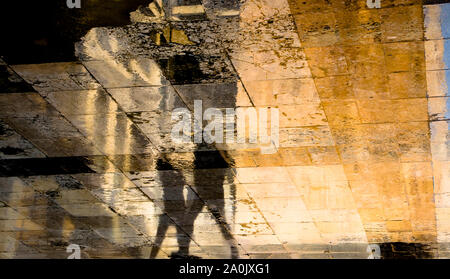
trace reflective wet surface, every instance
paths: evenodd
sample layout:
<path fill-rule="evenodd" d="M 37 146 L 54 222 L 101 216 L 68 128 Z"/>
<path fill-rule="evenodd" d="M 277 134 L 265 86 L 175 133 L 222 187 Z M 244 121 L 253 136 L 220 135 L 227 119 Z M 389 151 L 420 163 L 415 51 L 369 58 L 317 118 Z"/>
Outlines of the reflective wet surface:
<path fill-rule="evenodd" d="M 365 258 L 374 254 L 371 244 L 377 244 L 382 258 L 448 258 L 450 254 L 450 197 L 448 151 L 448 85 L 450 4 L 413 0 L 381 0 L 381 9 L 368 9 L 365 0 L 345 1 L 248 0 L 244 1 L 172 1 L 120 1 L 112 14 L 126 12 L 127 18 L 113 22 L 105 21 L 94 4 L 75 12 L 70 19 L 91 19 L 77 38 L 67 38 L 66 56 L 53 52 L 59 45 L 30 46 L 30 57 L 19 57 L 21 49 L 5 48 L 0 70 L 0 258 L 67 258 L 66 248 L 71 244 L 80 245 L 83 258 Z M 279 145 L 274 153 L 264 154 L 262 144 L 224 144 L 178 143 L 171 137 L 173 109 L 184 108 L 194 112 L 194 100 L 202 100 L 204 108 L 279 108 Z"/>

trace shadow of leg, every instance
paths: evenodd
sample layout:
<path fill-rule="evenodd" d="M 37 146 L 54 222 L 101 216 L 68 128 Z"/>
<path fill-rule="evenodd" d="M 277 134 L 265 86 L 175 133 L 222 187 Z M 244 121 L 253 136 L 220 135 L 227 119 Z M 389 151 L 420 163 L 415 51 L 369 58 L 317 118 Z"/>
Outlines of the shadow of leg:
<path fill-rule="evenodd" d="M 200 212 L 201 212 L 204 205 L 203 201 L 197 199 L 193 199 L 191 204 L 187 207 L 183 214 L 182 221 L 182 228 L 177 225 L 177 234 L 179 249 L 178 253 L 176 253 L 176 256 L 184 257 L 189 258 L 200 258 L 190 255 L 189 254 L 189 250 L 193 235 L 194 231 L 194 223 Z"/>
<path fill-rule="evenodd" d="M 154 259 L 157 255 L 160 249 L 160 247 L 165 237 L 165 235 L 168 229 L 169 223 L 169 217 L 166 215 L 161 215 L 159 218 L 158 227 L 155 241 L 154 241 L 150 256 L 150 259 Z"/>
<path fill-rule="evenodd" d="M 172 165 L 163 157 L 158 159 L 157 166 L 158 173 L 163 189 L 163 195 L 164 209 L 167 214 L 159 216 L 157 235 L 151 253 L 150 258 L 155 258 L 164 239 L 170 222 L 170 218 L 178 219 L 179 211 L 183 212 L 186 208 L 183 195 L 183 187 L 186 183 L 183 174 L 179 171 L 174 169 Z M 171 199 L 179 200 L 179 208 L 171 206 Z M 177 235 L 181 234 L 180 233 L 177 226 Z"/>
<path fill-rule="evenodd" d="M 208 207 L 208 209 L 214 216 L 216 221 L 220 228 L 221 233 L 225 240 L 229 243 L 230 249 L 230 254 L 232 259 L 238 259 L 239 257 L 238 245 L 237 242 L 231 233 L 231 228 L 227 221 L 225 219 L 224 214 L 225 210 L 224 201 L 223 199 L 221 200 L 217 200 L 214 207 Z"/>

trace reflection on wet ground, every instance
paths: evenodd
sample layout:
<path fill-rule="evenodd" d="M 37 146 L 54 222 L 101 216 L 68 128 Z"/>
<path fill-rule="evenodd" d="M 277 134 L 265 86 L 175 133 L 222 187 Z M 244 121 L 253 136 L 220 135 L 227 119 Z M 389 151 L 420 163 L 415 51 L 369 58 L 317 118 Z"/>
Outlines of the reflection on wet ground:
<path fill-rule="evenodd" d="M 117 1 L 116 9 L 93 0 L 85 10 L 75 11 L 61 27 L 78 21 L 80 30 L 55 45 L 55 33 L 48 33 L 31 46 L 29 55 L 21 56 L 26 40 L 17 41 L 24 45 L 14 50 L 14 44 L 2 49 L 5 54 L 0 69 L 0 258 L 66 258 L 69 244 L 79 244 L 84 258 L 366 258 L 377 252 L 370 244 L 377 244 L 382 258 L 448 258 L 450 254 L 448 127 L 449 4 L 424 4 L 420 1 L 382 1 L 381 9 L 368 9 L 365 0 L 343 1 L 250 0 L 242 1 L 191 0 L 165 1 L 144 1 Z M 175 142 L 171 137 L 174 108 L 194 109 L 194 100 L 203 100 L 203 108 L 274 107 L 280 110 L 280 145 L 275 154 L 263 154 L 258 143 L 209 145 Z M 104 5 L 120 16 L 108 21 L 98 13 Z"/>

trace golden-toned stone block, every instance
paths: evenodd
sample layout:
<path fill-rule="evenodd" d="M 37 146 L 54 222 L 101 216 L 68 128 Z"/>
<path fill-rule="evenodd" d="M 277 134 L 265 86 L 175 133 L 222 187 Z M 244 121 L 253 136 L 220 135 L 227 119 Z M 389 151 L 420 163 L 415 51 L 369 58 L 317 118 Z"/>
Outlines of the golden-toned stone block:
<path fill-rule="evenodd" d="M 348 65 L 345 57 L 343 48 L 338 46 L 331 47 L 326 47 L 306 48 L 305 52 L 307 60 L 311 69 L 311 72 L 314 77 L 322 77 L 338 75 L 343 75 L 348 73 Z"/>
<path fill-rule="evenodd" d="M 419 99 L 384 100 L 377 100 L 365 101 L 361 100 L 357 102 L 361 118 L 362 123 L 378 123 L 395 122 L 428 121 L 428 114 L 427 101 L 424 97 Z"/>
<path fill-rule="evenodd" d="M 278 151 L 283 161 L 283 166 L 310 165 L 311 163 L 311 157 L 309 153 L 308 152 L 307 147 L 297 147 L 295 148 L 280 148 Z"/>
<path fill-rule="evenodd" d="M 322 101 L 329 99 L 354 99 L 355 97 L 352 88 L 352 79 L 347 74 L 342 76 L 334 76 L 319 78 L 315 78 L 315 84 L 317 88 L 318 93 Z"/>
<path fill-rule="evenodd" d="M 386 227 L 389 233 L 390 232 L 408 232 L 412 231 L 411 222 L 406 220 L 398 220 L 400 221 L 394 220 L 396 221 L 386 221 Z"/>
<path fill-rule="evenodd" d="M 390 98 L 394 99 L 413 98 L 426 98 L 426 90 L 427 86 L 426 82 L 426 78 L 423 72 L 401 72 L 399 73 L 393 73 L 389 74 L 389 82 Z"/>
<path fill-rule="evenodd" d="M 383 210 L 380 208 L 359 208 L 358 211 L 359 214 L 362 222 L 364 223 L 377 222 L 382 222 L 384 221 Z"/>
<path fill-rule="evenodd" d="M 300 39 L 303 47 L 320 47 L 333 45 L 338 42 L 338 38 L 336 30 L 337 26 L 334 12 L 320 12 L 318 13 L 308 13 L 295 15 L 295 21 L 298 28 L 299 34 Z"/>
<path fill-rule="evenodd" d="M 387 69 L 390 73 L 394 72 L 409 71 L 425 71 L 425 60 L 423 55 L 425 50 L 423 42 L 399 42 L 397 43 L 387 43 L 383 44 L 384 50 Z M 428 71 L 428 65 L 427 68 Z"/>
<path fill-rule="evenodd" d="M 422 5 L 415 5 L 411 6 L 405 6 L 397 7 L 386 9 L 381 9 L 380 12 L 382 20 L 383 32 L 383 41 L 388 42 L 396 41 L 419 40 L 423 39 Z"/>
<path fill-rule="evenodd" d="M 355 101 L 346 101 L 336 100 L 334 101 L 326 101 L 322 102 L 323 107 L 329 123 L 334 126 L 340 126 L 352 124 L 360 124 L 360 117 L 357 104 Z"/>

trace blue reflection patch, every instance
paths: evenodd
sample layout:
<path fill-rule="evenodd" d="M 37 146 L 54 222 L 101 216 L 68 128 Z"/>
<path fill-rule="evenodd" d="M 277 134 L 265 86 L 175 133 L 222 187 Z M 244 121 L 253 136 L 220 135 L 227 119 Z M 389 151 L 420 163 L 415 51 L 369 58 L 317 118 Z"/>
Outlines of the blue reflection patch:
<path fill-rule="evenodd" d="M 450 38 L 450 3 L 448 3 L 440 5 L 441 9 L 440 16 L 440 20 L 441 30 L 443 38 Z"/>

